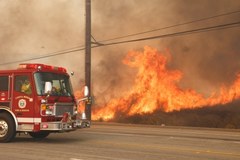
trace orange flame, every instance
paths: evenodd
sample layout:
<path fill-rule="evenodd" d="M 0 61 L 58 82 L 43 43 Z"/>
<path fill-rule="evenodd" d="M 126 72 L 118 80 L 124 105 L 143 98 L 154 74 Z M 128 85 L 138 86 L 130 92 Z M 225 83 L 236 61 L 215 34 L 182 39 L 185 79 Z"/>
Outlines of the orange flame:
<path fill-rule="evenodd" d="M 165 54 L 161 53 L 155 49 L 150 47 L 146 46 L 143 52 L 130 51 L 127 55 L 123 61 L 123 63 L 129 66 L 138 68 L 138 72 L 136 76 L 135 83 L 131 90 L 124 97 L 117 99 L 112 99 L 106 106 L 100 107 L 95 107 L 93 112 L 92 119 L 95 120 L 103 119 L 104 120 L 109 120 L 115 117 L 117 113 L 123 113 L 127 115 L 142 114 L 147 113 L 151 113 L 158 109 L 168 112 L 184 109 L 191 108 L 197 108 L 205 106 L 212 106 L 218 104 L 225 104 L 234 100 L 240 98 L 240 74 L 238 74 L 235 82 L 228 88 L 224 86 L 220 89 L 220 92 L 213 93 L 210 97 L 206 98 L 192 89 L 181 89 L 178 84 L 182 77 L 182 72 L 178 70 L 170 70 L 167 68 L 167 64 L 171 57 L 169 53 Z"/>

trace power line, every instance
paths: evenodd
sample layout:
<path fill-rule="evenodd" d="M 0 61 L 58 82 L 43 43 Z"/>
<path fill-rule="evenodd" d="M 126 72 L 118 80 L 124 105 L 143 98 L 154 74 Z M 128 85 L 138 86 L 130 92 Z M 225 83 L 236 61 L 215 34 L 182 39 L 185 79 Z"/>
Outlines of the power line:
<path fill-rule="evenodd" d="M 94 46 L 91 48 L 97 48 L 103 46 L 107 46 L 119 44 L 135 42 L 140 41 L 142 41 L 154 39 L 164 38 L 176 36 L 186 35 L 198 33 L 203 32 L 218 30 L 223 29 L 231 28 L 235 27 L 239 27 L 240 22 L 234 22 L 232 23 L 224 24 L 208 27 L 201 28 L 190 30 L 185 31 L 166 34 L 155 36 L 148 37 L 135 39 L 123 41 L 116 42 L 110 43 L 102 44 L 98 46 Z M 0 65 L 4 65 L 16 63 L 20 63 L 21 62 L 35 60 L 40 59 L 47 58 L 60 55 L 67 54 L 73 52 L 80 51 L 85 49 L 85 46 L 84 48 L 80 48 L 71 50 L 67 50 L 63 52 L 56 52 L 53 54 L 45 55 L 22 60 L 18 60 L 4 63 L 0 63 Z"/>
<path fill-rule="evenodd" d="M 94 46 L 91 47 L 93 48 L 97 48 L 97 47 L 114 45 L 119 44 L 134 42 L 147 40 L 163 38 L 171 37 L 176 36 L 191 34 L 203 32 L 211 31 L 215 30 L 231 28 L 236 27 L 240 24 L 240 22 L 234 22 L 232 23 L 231 23 L 219 25 L 208 27 L 201 28 L 190 30 L 179 32 L 172 33 L 155 36 L 148 37 L 135 39 L 123 41 L 108 43 L 96 43 L 100 45 Z M 77 47 L 76 47 L 60 51 L 51 53 L 51 54 L 34 57 L 26 59 L 18 60 L 4 63 L 0 63 L 0 65 L 6 65 L 16 63 L 22 63 L 20 62 L 35 60 L 40 59 L 47 58 L 55 56 L 62 55 L 74 52 L 85 50 L 85 47 L 81 46 Z M 101 42 L 103 42 L 102 40 Z M 83 48 L 80 48 L 81 47 Z"/>
<path fill-rule="evenodd" d="M 100 41 L 100 43 L 101 43 L 105 42 L 119 39 L 126 38 L 138 35 L 149 33 L 153 32 L 167 29 L 172 28 L 178 27 L 181 26 L 190 24 L 194 23 L 208 20 L 213 19 L 224 16 L 232 15 L 233 14 L 240 13 L 240 10 L 236 10 L 238 11 L 234 11 L 220 14 L 208 17 L 202 18 L 195 20 L 186 22 L 173 25 L 165 27 L 154 29 L 142 32 L 140 32 L 136 33 L 123 36 L 121 36 L 113 38 Z"/>
<path fill-rule="evenodd" d="M 160 28 L 150 30 L 142 32 L 135 33 L 117 37 L 104 40 L 99 41 L 95 41 L 97 40 L 91 35 L 92 39 L 93 37 L 94 42 L 91 43 L 94 44 L 101 46 L 99 45 L 103 45 L 104 42 L 106 42 L 119 39 L 126 38 L 139 35 L 153 32 L 163 30 L 177 27 L 186 25 L 194 23 L 208 20 L 217 18 L 225 16 L 234 15 L 232 14 L 240 13 L 240 10 L 235 10 L 237 11 L 226 12 L 228 13 L 223 13 L 215 15 L 208 17 L 201 18 L 196 20 L 184 22 L 185 23 L 181 23 L 173 25 Z"/>
<path fill-rule="evenodd" d="M 60 51 L 52 53 L 53 54 L 44 55 L 36 57 L 28 58 L 20 60 L 13 61 L 4 63 L 0 63 L 0 65 L 5 65 L 17 63 L 22 63 L 20 62 L 35 60 L 40 59 L 47 58 L 51 57 L 56 56 L 67 54 L 73 52 L 82 51 L 80 50 L 85 50 L 85 46 L 84 48 L 77 48 L 72 50 L 68 49 L 65 50 L 61 52 Z"/>
<path fill-rule="evenodd" d="M 166 34 L 155 36 L 148 37 L 135 39 L 123 41 L 115 42 L 110 43 L 102 44 L 102 46 L 107 46 L 119 44 L 134 42 L 147 40 L 163 38 L 171 37 L 175 36 L 179 36 L 192 34 L 204 32 L 212 31 L 216 30 L 232 28 L 237 27 L 239 27 L 240 23 L 240 21 L 231 23 L 225 24 L 223 24 L 215 26 L 201 28 L 190 30 L 179 32 L 172 33 Z M 98 46 L 97 46 L 95 47 L 100 47 Z M 95 48 L 94 46 L 93 48 Z"/>

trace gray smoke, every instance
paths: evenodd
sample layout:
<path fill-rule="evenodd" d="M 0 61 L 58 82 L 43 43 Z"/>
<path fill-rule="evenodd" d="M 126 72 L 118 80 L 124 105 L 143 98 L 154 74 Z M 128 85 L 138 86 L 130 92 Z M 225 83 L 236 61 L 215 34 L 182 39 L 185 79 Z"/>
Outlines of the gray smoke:
<path fill-rule="evenodd" d="M 92 71 L 93 93 L 99 103 L 101 102 L 105 103 L 111 98 L 124 95 L 134 83 L 136 69 L 127 67 L 121 62 L 125 55 L 130 50 L 142 50 L 145 45 L 154 47 L 161 51 L 168 48 L 172 54 L 172 60 L 168 68 L 181 70 L 184 75 L 180 85 L 184 88 L 193 88 L 206 95 L 220 87 L 223 84 L 231 84 L 235 77 L 236 73 L 240 71 L 240 56 L 239 52 L 240 48 L 239 39 L 240 36 L 239 27 L 236 28 L 169 38 L 153 40 L 96 48 L 92 50 Z M 0 52 L 1 58 L 0 63 L 9 62 L 44 55 L 78 46 L 84 44 L 84 0 L 28 0 L 24 1 L 12 0 L 7 1 L 0 1 L 0 16 L 1 14 L 0 26 L 1 30 L 0 35 Z M 232 11 L 240 10 L 240 2 L 235 0 L 150 0 L 92 0 L 92 35 L 98 41 L 168 26 Z M 84 75 L 84 51 L 80 51 L 65 55 L 30 61 L 27 62 L 34 62 L 52 64 L 66 67 L 69 71 L 73 71 L 77 74 L 73 79 L 73 87 L 78 90 L 83 83 Z M 231 16 L 221 17 L 204 22 L 179 27 L 127 38 L 119 40 L 125 40 L 169 33 L 230 22 L 239 21 L 239 13 Z M 1 65 L 0 69 L 16 68 L 17 63 L 9 65 Z"/>
<path fill-rule="evenodd" d="M 83 1 L 74 0 L 70 1 L 64 0 L 50 0 L 52 1 L 45 0 L 41 1 L 35 0 L 17 1 L 19 0 L 12 0 L 8 1 L 0 1 L 0 16 L 1 14 L 0 26 L 1 30 L 0 35 L 0 52 L 1 58 L 0 63 L 3 63 L 21 60 L 47 55 L 54 52 L 76 47 L 84 44 L 84 5 Z M 84 79 L 84 56 L 83 52 L 76 52 L 61 56 L 57 56 L 48 58 L 34 60 L 25 62 L 31 63 L 35 62 L 67 67 L 69 71 L 75 71 L 77 76 L 73 79 L 76 87 L 80 79 Z M 0 69 L 12 69 L 17 67 L 18 63 L 16 63 L 9 65 L 1 65 Z"/>
<path fill-rule="evenodd" d="M 134 81 L 129 81 L 129 83 L 123 82 L 124 78 L 123 75 L 128 75 L 128 79 L 134 79 L 134 69 L 125 68 L 119 62 L 119 58 L 115 58 L 117 54 L 125 54 L 130 50 L 137 50 L 142 49 L 145 44 L 156 48 L 161 51 L 168 48 L 172 54 L 172 60 L 168 67 L 171 69 L 180 69 L 183 73 L 183 78 L 180 84 L 182 88 L 192 88 L 207 96 L 213 91 L 217 91 L 222 84 L 229 85 L 234 81 L 237 72 L 240 72 L 240 56 L 239 52 L 240 48 L 239 39 L 240 33 L 239 27 L 236 28 L 202 33 L 156 40 L 152 40 L 106 47 L 100 51 L 94 50 L 98 56 L 105 55 L 100 64 L 109 64 L 101 67 L 105 71 L 104 77 L 109 77 L 109 81 L 100 81 L 99 86 L 107 86 L 112 89 L 120 92 L 119 87 L 125 86 L 125 90 L 132 86 Z M 225 0 L 218 1 L 206 0 L 201 1 L 197 0 L 178 0 L 174 1 L 162 0 L 153 0 L 149 1 L 143 0 L 131 0 L 113 1 L 103 0 L 101 1 L 93 1 L 93 16 L 95 21 L 93 23 L 95 28 L 93 34 L 98 39 L 105 39 L 149 30 L 169 26 L 207 17 L 232 11 L 236 11 L 240 9 L 240 2 L 233 0 L 229 1 Z M 133 37 L 132 38 L 146 37 L 203 27 L 239 21 L 240 13 L 229 16 L 221 17 L 176 28 L 169 29 Z M 101 73 L 97 71 L 100 75 L 95 74 L 94 78 L 101 79 Z"/>

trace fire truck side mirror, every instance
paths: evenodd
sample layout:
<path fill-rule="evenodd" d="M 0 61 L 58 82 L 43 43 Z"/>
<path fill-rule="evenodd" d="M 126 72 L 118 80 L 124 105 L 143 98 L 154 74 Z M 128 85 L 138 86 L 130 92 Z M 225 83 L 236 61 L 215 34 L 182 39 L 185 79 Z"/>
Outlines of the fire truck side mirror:
<path fill-rule="evenodd" d="M 52 88 L 52 83 L 50 82 L 45 82 L 45 88 L 44 92 L 47 94 L 51 92 Z"/>
<path fill-rule="evenodd" d="M 85 86 L 84 89 L 84 95 L 85 97 L 89 96 L 89 91 L 88 86 Z"/>

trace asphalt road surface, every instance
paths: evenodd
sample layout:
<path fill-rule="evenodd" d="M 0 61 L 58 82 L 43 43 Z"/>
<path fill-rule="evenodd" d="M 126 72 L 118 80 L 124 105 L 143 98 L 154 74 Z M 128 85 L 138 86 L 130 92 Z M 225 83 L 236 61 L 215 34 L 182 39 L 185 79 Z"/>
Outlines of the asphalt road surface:
<path fill-rule="evenodd" d="M 93 124 L 91 128 L 78 130 L 74 132 L 57 134 L 52 134 L 44 140 L 36 140 L 27 135 L 17 135 L 15 140 L 10 143 L 0 143 L 0 160 L 28 160 L 32 159 L 47 160 L 190 160 L 204 160 L 208 159 L 213 160 L 240 160 L 240 130 L 225 130 L 215 129 L 193 128 L 167 127 L 146 126 L 97 123 L 98 124 Z"/>

